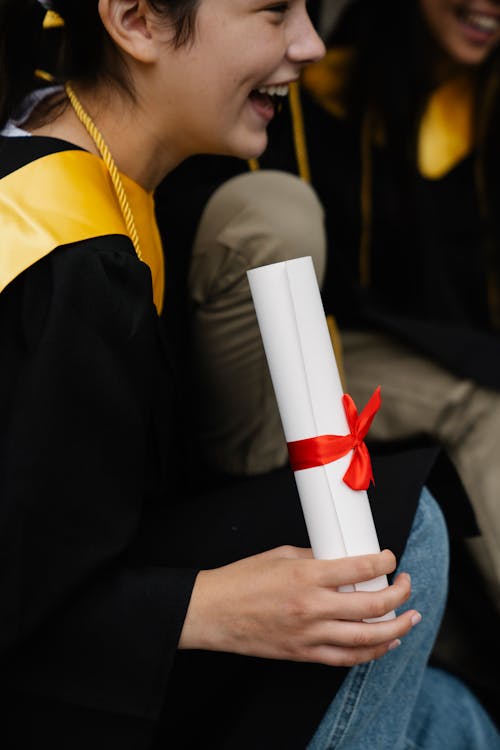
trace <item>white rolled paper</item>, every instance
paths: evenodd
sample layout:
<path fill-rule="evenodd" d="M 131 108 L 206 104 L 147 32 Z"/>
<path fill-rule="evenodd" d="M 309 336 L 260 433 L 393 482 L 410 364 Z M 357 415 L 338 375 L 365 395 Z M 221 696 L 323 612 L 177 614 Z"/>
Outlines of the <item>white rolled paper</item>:
<path fill-rule="evenodd" d="M 346 435 L 350 432 L 342 401 L 343 391 L 311 257 L 305 257 L 248 270 L 249 282 L 286 440 L 290 442 L 325 435 Z M 295 477 L 313 553 L 318 559 L 331 559 L 379 552 L 380 548 L 367 495 L 364 490 L 353 490 L 342 480 L 351 460 L 352 450 L 347 455 L 328 464 L 295 471 Z M 356 591 L 376 591 L 388 586 L 386 575 L 355 584 Z M 379 619 L 392 619 L 395 615 L 391 612 Z M 341 590 L 354 590 L 350 585 Z"/>

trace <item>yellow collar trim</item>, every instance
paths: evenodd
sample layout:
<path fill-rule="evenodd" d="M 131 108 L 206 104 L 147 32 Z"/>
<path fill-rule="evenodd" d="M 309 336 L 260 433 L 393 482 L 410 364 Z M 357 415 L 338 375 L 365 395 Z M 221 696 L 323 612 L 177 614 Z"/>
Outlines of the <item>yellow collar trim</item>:
<path fill-rule="evenodd" d="M 442 177 L 454 167 L 472 151 L 474 144 L 473 122 L 474 100 L 474 80 L 472 75 L 465 73 L 440 86 L 429 98 L 421 120 L 417 140 L 417 164 L 420 174 L 429 179 L 438 179 Z M 303 74 L 303 85 L 323 108 L 337 118 L 343 118 L 346 114 L 343 98 L 348 75 L 355 53 L 352 48 L 340 47 L 330 49 L 321 61 L 306 68 Z M 378 145 L 383 145 L 384 139 L 382 131 L 377 126 L 372 133 L 372 141 Z"/>
<path fill-rule="evenodd" d="M 311 64 L 304 69 L 302 76 L 302 84 L 318 102 L 322 106 L 335 117 L 340 118 L 346 115 L 345 105 L 343 101 L 348 75 L 355 53 L 353 49 L 349 47 L 330 48 L 323 59 L 317 63 Z"/>
<path fill-rule="evenodd" d="M 56 12 L 51 10 L 47 10 L 43 20 L 43 29 L 47 29 L 63 27 L 65 26 L 64 19 Z"/>
<path fill-rule="evenodd" d="M 417 162 L 420 173 L 428 179 L 438 179 L 442 177 L 461 161 L 472 151 L 474 142 L 473 127 L 474 95 L 473 77 L 464 73 L 438 88 L 430 97 L 420 123 L 417 145 Z"/>
<path fill-rule="evenodd" d="M 2 251 L 0 255 L 0 292 L 22 272 L 60 246 L 105 235 L 120 234 L 128 236 L 125 224 L 107 168 L 99 157 L 84 151 L 75 150 L 51 154 L 36 160 L 8 175 L 0 181 L 0 215 L 2 219 Z M 141 239 L 143 259 L 151 269 L 154 303 L 159 315 L 163 307 L 164 287 L 164 261 L 161 241 L 155 218 L 153 196 L 128 177 L 121 175 Z"/>

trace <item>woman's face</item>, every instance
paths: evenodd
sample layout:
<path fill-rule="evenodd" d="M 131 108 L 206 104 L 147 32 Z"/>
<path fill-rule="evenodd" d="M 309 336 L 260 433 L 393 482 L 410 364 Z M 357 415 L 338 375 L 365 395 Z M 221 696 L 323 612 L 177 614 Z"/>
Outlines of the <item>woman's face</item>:
<path fill-rule="evenodd" d="M 496 47 L 500 40 L 500 0 L 419 0 L 422 14 L 432 35 L 438 46 L 452 61 L 462 65 L 480 65 Z"/>
<path fill-rule="evenodd" d="M 277 102 L 287 91 L 288 83 L 297 80 L 303 64 L 319 59 L 324 53 L 324 46 L 314 30 L 306 13 L 304 0 L 288 0 L 284 3 L 273 0 L 199 0 L 193 40 L 176 49 L 166 44 L 161 75 L 162 89 L 157 95 L 163 121 L 168 124 L 169 138 L 173 137 L 182 157 L 195 153 L 218 153 L 247 158 L 260 155 L 267 145 L 266 128 L 274 115 Z"/>

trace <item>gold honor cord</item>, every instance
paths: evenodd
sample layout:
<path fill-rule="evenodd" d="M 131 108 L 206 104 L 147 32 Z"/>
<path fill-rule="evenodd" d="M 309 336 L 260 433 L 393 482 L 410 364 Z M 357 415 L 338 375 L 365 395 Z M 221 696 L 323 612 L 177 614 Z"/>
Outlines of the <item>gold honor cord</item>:
<path fill-rule="evenodd" d="M 311 176 L 306 139 L 304 120 L 300 95 L 300 86 L 298 82 L 292 82 L 289 87 L 289 97 L 292 119 L 293 133 L 295 152 L 299 175 L 306 182 L 311 184 Z M 250 171 L 256 171 L 260 168 L 259 161 L 255 158 L 247 160 Z"/>
<path fill-rule="evenodd" d="M 102 135 L 91 118 L 85 110 L 76 95 L 70 83 L 65 84 L 65 90 L 71 105 L 77 116 L 86 129 L 96 146 L 107 168 L 115 190 L 126 227 L 138 258 L 143 260 L 140 248 L 139 236 L 136 227 L 135 221 L 125 189 L 120 175 L 113 158 L 106 144 Z"/>
<path fill-rule="evenodd" d="M 304 120 L 300 95 L 300 87 L 298 82 L 295 82 L 290 85 L 289 93 L 292 116 L 293 130 L 295 150 L 300 176 L 307 183 L 311 184 L 311 177 L 308 153 L 307 148 Z"/>

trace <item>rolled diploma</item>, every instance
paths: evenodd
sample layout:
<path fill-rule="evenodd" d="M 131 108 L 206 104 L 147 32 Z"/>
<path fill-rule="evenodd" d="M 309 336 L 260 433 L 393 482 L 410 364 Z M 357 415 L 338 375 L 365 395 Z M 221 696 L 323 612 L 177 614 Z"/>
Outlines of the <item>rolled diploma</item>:
<path fill-rule="evenodd" d="M 247 273 L 286 440 L 290 442 L 323 435 L 346 435 L 350 432 L 342 401 L 343 391 L 311 257 L 306 257 L 255 268 Z M 331 559 L 379 552 L 380 548 L 366 491 L 352 490 L 342 479 L 353 455 L 351 450 L 347 455 L 327 465 L 296 471 L 295 478 L 313 553 L 317 559 Z M 389 586 L 385 575 L 339 589 L 343 591 L 376 591 Z M 391 619 L 396 615 L 391 612 L 379 619 Z"/>

